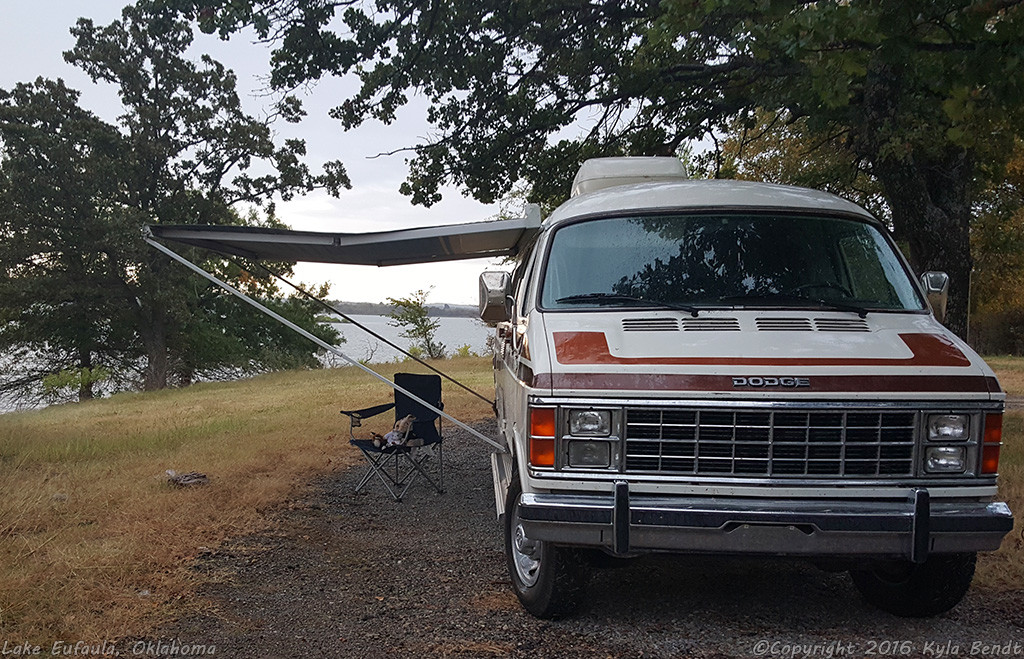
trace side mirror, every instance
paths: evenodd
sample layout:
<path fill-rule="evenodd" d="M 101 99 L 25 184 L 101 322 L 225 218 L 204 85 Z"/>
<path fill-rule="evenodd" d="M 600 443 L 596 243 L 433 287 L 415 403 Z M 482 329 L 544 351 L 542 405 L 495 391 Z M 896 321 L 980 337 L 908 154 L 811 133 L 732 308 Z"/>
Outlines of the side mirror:
<path fill-rule="evenodd" d="M 925 291 L 927 299 L 935 316 L 939 322 L 944 322 L 946 315 L 949 286 L 949 277 L 946 272 L 929 271 L 922 274 L 920 278 L 921 283 Z"/>
<path fill-rule="evenodd" d="M 479 280 L 479 313 L 482 320 L 488 323 L 497 323 L 509 320 L 510 316 L 507 301 L 510 290 L 510 277 L 508 273 L 503 271 L 486 271 L 481 274 Z"/>

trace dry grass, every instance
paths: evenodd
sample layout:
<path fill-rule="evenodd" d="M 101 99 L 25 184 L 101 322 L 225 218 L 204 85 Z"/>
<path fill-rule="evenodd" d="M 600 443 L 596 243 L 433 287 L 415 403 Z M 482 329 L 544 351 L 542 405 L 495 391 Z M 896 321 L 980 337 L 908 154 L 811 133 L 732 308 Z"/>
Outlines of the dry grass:
<path fill-rule="evenodd" d="M 160 620 L 168 604 L 189 593 L 189 575 L 182 566 L 204 546 L 213 546 L 226 537 L 254 530 L 264 524 L 264 510 L 281 503 L 312 476 L 350 463 L 355 457 L 339 409 L 352 409 L 390 400 L 390 390 L 356 369 L 280 373 L 232 383 L 209 384 L 160 393 L 118 395 L 110 399 L 0 416 L 0 637 L 47 646 L 55 639 L 103 640 L 139 633 Z M 453 376 L 488 396 L 492 391 L 489 363 L 480 358 L 451 360 L 447 365 Z M 472 422 L 492 416 L 489 406 L 452 385 L 444 386 L 447 413 Z M 210 486 L 177 490 L 166 483 L 166 469 L 202 471 L 211 477 Z M 392 365 L 383 369 L 385 375 L 412 367 Z M 378 429 L 368 421 L 367 428 L 387 431 L 383 416 Z"/>
<path fill-rule="evenodd" d="M 983 555 L 980 559 L 974 585 L 996 590 L 1020 589 L 1024 581 L 1024 492 L 1024 411 L 1017 409 L 1009 409 L 1004 416 L 1003 443 L 1000 459 L 999 499 L 1008 503 L 1016 518 L 1015 528 L 1004 540 L 999 552 Z M 1002 387 L 1010 396 L 1024 397 L 1024 357 L 990 356 L 985 360 L 996 372 Z"/>
<path fill-rule="evenodd" d="M 1004 538 L 1000 551 L 980 556 L 975 582 L 977 587 L 999 590 L 1020 590 L 1024 581 L 1024 498 L 1024 411 L 1014 410 L 1004 414 L 1003 445 L 1001 450 L 999 470 L 999 499 L 1008 503 L 1015 516 L 1015 528 Z M 1002 372 L 997 368 L 998 373 L 1002 379 Z"/>
<path fill-rule="evenodd" d="M 390 400 L 390 389 L 361 372 L 350 368 L 325 371 L 280 373 L 233 383 L 211 384 L 151 394 L 119 395 L 107 400 L 0 416 L 0 637 L 47 646 L 56 639 L 96 641 L 138 634 L 160 622 L 176 600 L 187 597 L 193 584 L 184 565 L 203 548 L 262 527 L 267 509 L 280 505 L 314 475 L 349 464 L 356 457 L 346 442 L 347 428 L 337 411 Z M 1020 516 L 1024 508 L 1024 411 L 1006 414 L 1000 495 Z M 1024 544 L 1021 522 L 996 554 L 986 556 L 979 565 L 977 586 L 991 590 L 1019 589 L 1024 580 Z M 445 367 L 457 378 L 488 395 L 492 392 L 490 366 L 484 358 L 450 360 Z M 470 422 L 490 417 L 490 406 L 445 383 L 446 412 Z M 1024 359 L 996 358 L 990 360 L 1008 391 L 1024 394 Z M 163 475 L 166 469 L 205 471 L 212 478 L 209 486 L 186 491 L 169 487 Z M 445 650 L 453 655 L 490 653 L 504 648 L 466 647 L 454 642 Z M 477 602 L 481 606 L 505 606 L 507 597 Z M 404 366 L 384 367 L 387 377 Z"/>
<path fill-rule="evenodd" d="M 989 356 L 984 359 L 997 373 L 1001 386 L 1009 395 L 1019 397 L 1024 396 L 1024 358 L 1004 356 Z"/>

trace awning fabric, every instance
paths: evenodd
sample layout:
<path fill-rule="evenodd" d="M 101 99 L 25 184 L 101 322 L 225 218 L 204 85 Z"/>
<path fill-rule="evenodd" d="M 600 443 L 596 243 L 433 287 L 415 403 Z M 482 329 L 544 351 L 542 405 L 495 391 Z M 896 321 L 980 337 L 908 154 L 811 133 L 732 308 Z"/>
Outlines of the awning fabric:
<path fill-rule="evenodd" d="M 187 225 L 152 225 L 148 227 L 152 237 L 208 249 L 220 253 L 264 260 L 354 264 L 383 266 L 514 255 L 536 235 L 540 226 L 539 211 L 529 212 L 527 217 L 473 223 L 366 233 L 328 233 L 254 227 Z"/>

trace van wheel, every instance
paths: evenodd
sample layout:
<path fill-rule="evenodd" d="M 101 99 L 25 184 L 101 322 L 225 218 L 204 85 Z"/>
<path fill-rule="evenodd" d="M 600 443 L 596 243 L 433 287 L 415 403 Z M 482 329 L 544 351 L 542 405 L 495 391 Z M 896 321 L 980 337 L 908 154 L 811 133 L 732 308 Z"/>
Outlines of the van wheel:
<path fill-rule="evenodd" d="M 867 602 L 883 610 L 901 617 L 931 617 L 948 611 L 957 605 L 967 593 L 975 571 L 976 553 L 932 555 L 922 565 L 903 561 L 879 565 L 869 569 L 850 570 L 850 574 L 856 587 Z"/>
<path fill-rule="evenodd" d="M 514 474 L 507 498 L 504 529 L 507 564 L 513 588 L 519 600 L 527 611 L 538 618 L 553 619 L 570 615 L 578 609 L 585 592 L 587 574 L 577 551 L 553 545 L 548 542 L 533 540 L 527 537 L 519 516 L 521 488 L 518 475 Z"/>

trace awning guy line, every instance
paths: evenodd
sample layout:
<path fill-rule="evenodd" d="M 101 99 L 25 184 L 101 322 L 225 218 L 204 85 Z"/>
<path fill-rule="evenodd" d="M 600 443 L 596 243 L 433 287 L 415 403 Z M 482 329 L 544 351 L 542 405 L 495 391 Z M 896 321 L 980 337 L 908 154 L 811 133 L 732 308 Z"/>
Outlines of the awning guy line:
<path fill-rule="evenodd" d="M 143 236 L 145 241 L 156 249 L 242 300 L 333 354 L 337 355 L 350 365 L 357 367 L 436 413 L 503 453 L 507 453 L 507 449 L 497 442 L 424 400 L 350 357 L 334 346 L 326 342 L 229 285 L 175 252 L 155 241 L 147 227 Z"/>
<path fill-rule="evenodd" d="M 304 297 L 332 313 L 336 314 L 363 331 L 380 340 L 396 350 L 490 405 L 495 410 L 496 403 L 418 357 L 407 351 L 385 337 L 347 315 L 288 279 L 279 273 L 256 260 L 251 260 L 251 263 L 273 277 L 289 286 Z M 244 266 L 234 258 L 227 256 L 228 260 L 243 270 L 251 270 L 251 266 Z"/>

